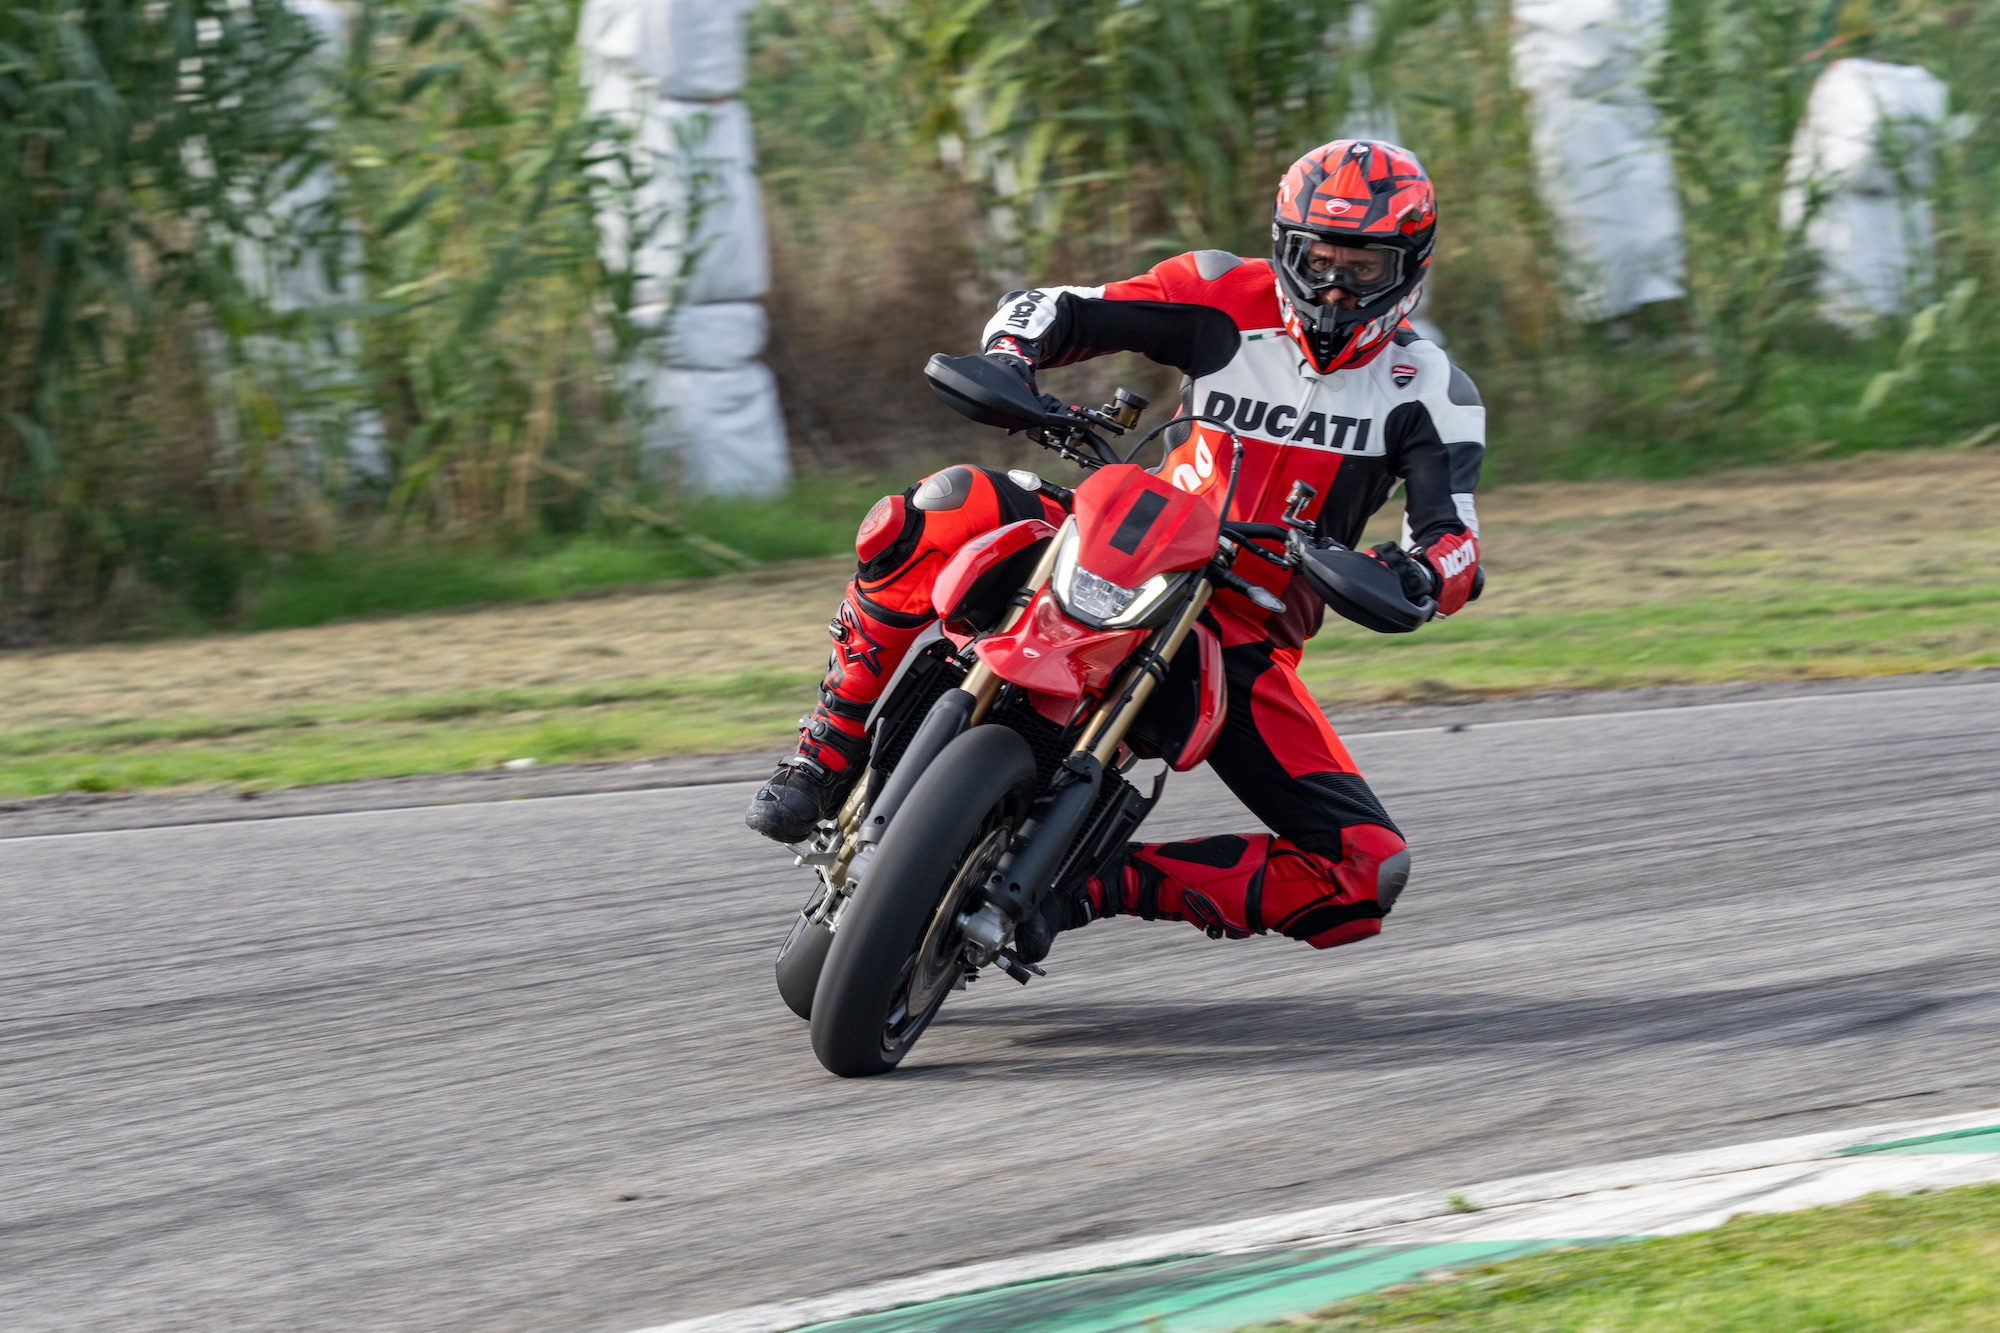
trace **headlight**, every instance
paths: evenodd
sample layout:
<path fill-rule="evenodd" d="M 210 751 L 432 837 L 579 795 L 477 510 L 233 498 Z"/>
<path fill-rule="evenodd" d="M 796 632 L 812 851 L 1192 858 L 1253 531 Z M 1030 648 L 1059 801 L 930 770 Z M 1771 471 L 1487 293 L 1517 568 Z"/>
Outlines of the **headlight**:
<path fill-rule="evenodd" d="M 1051 576 L 1051 587 L 1065 611 L 1092 627 L 1111 629 L 1134 627 L 1149 617 L 1186 580 L 1186 572 L 1156 575 L 1134 589 L 1118 585 L 1079 566 L 1078 559 L 1079 536 L 1073 523 L 1064 527 Z"/>

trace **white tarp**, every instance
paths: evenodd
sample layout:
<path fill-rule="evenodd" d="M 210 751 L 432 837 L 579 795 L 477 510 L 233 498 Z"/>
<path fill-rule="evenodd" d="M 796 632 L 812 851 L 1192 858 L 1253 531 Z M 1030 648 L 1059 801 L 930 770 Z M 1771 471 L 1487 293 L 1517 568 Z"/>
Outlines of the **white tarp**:
<path fill-rule="evenodd" d="M 769 494 L 782 490 L 789 476 L 789 458 L 774 377 L 757 359 L 766 341 L 766 315 L 758 301 L 770 288 L 769 260 L 750 118 L 742 102 L 731 99 L 744 80 L 743 21 L 751 0 L 587 0 L 579 37 L 590 110 L 616 118 L 631 129 L 641 178 L 628 214 L 608 209 L 598 220 L 606 263 L 631 266 L 635 277 L 633 318 L 645 328 L 668 323 L 659 345 L 660 364 L 636 371 L 655 416 L 645 446 L 679 456 L 682 487 L 694 492 Z"/>
<path fill-rule="evenodd" d="M 1865 328 L 1878 316 L 1897 313 L 1930 283 L 1932 238 L 1931 217 L 1925 193 L 1933 179 L 1935 142 L 1947 108 L 1947 85 L 1924 68 L 1860 59 L 1833 61 L 1815 83 L 1792 146 L 1780 216 L 1788 229 L 1804 223 L 1804 242 L 1821 259 L 1821 307 L 1830 318 L 1854 328 Z"/>
<path fill-rule="evenodd" d="M 580 20 L 579 39 L 586 50 L 603 59 L 619 61 L 649 78 L 656 96 L 678 100 L 701 101 L 728 98 L 740 92 L 745 78 L 744 20 L 755 0 L 587 0 Z"/>
<path fill-rule="evenodd" d="M 1645 88 L 1648 67 L 1659 41 L 1667 0 L 1514 0 L 1515 34 L 1513 50 L 1517 76 L 1530 101 L 1533 146 L 1542 198 L 1558 219 L 1573 274 L 1571 296 L 1577 316 L 1587 320 L 1609 320 L 1645 304 L 1683 296 L 1681 220 L 1669 150 Z"/>
<path fill-rule="evenodd" d="M 646 177 L 631 204 L 643 238 L 631 260 L 638 280 L 634 300 L 643 305 L 672 300 L 677 282 L 686 281 L 678 299 L 692 304 L 757 300 L 769 290 L 769 264 L 750 117 L 742 102 L 696 103 L 647 98 L 644 83 L 618 70 L 606 70 L 591 89 L 592 109 L 614 113 L 633 127 L 639 165 Z M 624 217 L 608 210 L 598 221 L 608 263 L 625 264 L 632 231 Z"/>
<path fill-rule="evenodd" d="M 647 441 L 649 449 L 670 452 L 678 457 L 682 487 L 695 493 L 769 495 L 782 493 L 790 477 L 785 432 L 772 372 L 759 361 L 735 368 L 718 370 L 664 368 L 654 382 L 657 419 Z"/>
<path fill-rule="evenodd" d="M 663 346 L 666 365 L 689 369 L 729 369 L 753 362 L 761 355 L 767 339 L 768 321 L 764 306 L 754 301 L 680 306 L 671 314 Z"/>

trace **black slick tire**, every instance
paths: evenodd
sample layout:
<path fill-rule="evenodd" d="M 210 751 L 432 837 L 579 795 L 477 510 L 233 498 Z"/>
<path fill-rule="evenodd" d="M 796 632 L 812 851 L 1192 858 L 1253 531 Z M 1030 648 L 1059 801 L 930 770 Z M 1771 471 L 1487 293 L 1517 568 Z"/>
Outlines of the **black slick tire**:
<path fill-rule="evenodd" d="M 952 741 L 923 774 L 889 827 L 862 884 L 840 919 L 811 1008 L 811 1039 L 816 1056 L 828 1071 L 844 1077 L 870 1076 L 894 1069 L 935 1015 L 951 987 L 934 985 L 956 951 L 953 905 L 944 900 L 982 876 L 971 860 L 992 861 L 1019 825 L 1032 797 L 1036 770 L 1032 752 L 1023 737 L 1001 726 L 975 727 Z"/>

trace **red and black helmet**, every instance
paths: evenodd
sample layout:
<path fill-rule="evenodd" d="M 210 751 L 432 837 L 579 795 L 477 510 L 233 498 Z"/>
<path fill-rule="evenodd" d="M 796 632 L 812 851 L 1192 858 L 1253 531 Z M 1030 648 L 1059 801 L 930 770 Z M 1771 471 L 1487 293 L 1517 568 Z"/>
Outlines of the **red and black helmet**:
<path fill-rule="evenodd" d="M 1389 342 L 1405 316 L 1415 307 L 1434 245 L 1436 215 L 1435 192 L 1419 159 L 1407 149 L 1373 140 L 1336 140 L 1312 150 L 1291 166 L 1278 189 L 1272 227 L 1272 261 L 1286 327 L 1321 373 L 1367 363 Z M 1337 286 L 1357 298 L 1354 310 L 1320 303 L 1319 293 Z"/>

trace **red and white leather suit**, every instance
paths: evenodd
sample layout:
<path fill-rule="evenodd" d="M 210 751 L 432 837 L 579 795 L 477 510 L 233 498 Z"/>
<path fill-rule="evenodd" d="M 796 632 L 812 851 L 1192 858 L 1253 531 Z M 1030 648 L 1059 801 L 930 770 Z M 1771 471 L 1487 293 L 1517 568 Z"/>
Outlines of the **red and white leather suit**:
<path fill-rule="evenodd" d="M 1124 349 L 1183 370 L 1182 413 L 1227 418 L 1246 446 L 1230 518 L 1274 523 L 1294 479 L 1315 487 L 1314 516 L 1323 535 L 1350 547 L 1399 482 L 1405 487 L 1406 545 L 1418 548 L 1441 576 L 1440 609 L 1449 614 L 1464 605 L 1477 567 L 1477 519 L 1472 500 L 1483 456 L 1484 412 L 1471 383 L 1438 346 L 1404 328 L 1364 365 L 1317 373 L 1285 330 L 1269 262 L 1204 250 L 1170 258 L 1142 276 L 1096 288 L 1055 287 L 1010 294 L 986 328 L 984 346 L 1024 350 L 1039 367 L 1059 366 Z M 1404 840 L 1296 673 L 1304 641 L 1318 630 L 1324 609 L 1302 581 L 1263 561 L 1243 559 L 1235 570 L 1283 598 L 1287 612 L 1273 615 L 1235 593 L 1218 590 L 1205 615 L 1221 637 L 1229 686 L 1228 718 L 1209 760 L 1226 784 L 1272 831 L 1135 846 L 1121 873 L 1088 888 L 1092 911 L 1187 920 L 1216 937 L 1278 932 L 1323 948 L 1375 935 L 1409 872 Z M 1020 517 L 1061 518 L 1054 501 L 983 468 L 949 467 L 871 510 L 857 541 L 861 564 L 834 626 L 836 645 L 816 724 L 854 735 L 897 662 L 935 613 L 929 598 L 934 577 L 963 542 Z M 1227 485 L 1229 447 L 1219 427 L 1176 428 L 1161 475 L 1191 492 Z"/>

